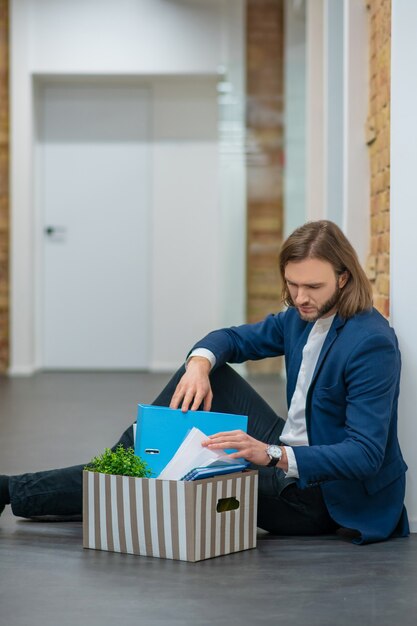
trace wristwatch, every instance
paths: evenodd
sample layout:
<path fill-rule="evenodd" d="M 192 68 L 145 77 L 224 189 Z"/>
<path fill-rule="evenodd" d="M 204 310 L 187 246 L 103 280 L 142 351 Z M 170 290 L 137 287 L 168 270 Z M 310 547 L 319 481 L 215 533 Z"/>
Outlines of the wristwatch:
<path fill-rule="evenodd" d="M 281 448 L 277 445 L 268 445 L 267 449 L 266 447 L 266 452 L 270 459 L 270 461 L 267 466 L 268 467 L 273 467 L 277 465 L 277 464 L 280 460 L 282 456 L 282 452 Z"/>

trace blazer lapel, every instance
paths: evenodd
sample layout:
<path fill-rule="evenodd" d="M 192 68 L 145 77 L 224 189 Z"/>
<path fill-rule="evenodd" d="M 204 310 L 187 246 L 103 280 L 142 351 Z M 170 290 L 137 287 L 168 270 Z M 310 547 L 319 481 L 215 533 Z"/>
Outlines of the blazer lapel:
<path fill-rule="evenodd" d="M 310 385 L 311 390 L 317 376 L 330 349 L 338 334 L 340 328 L 344 326 L 346 320 L 345 320 L 337 315 L 336 316 L 330 328 L 321 350 L 319 356 L 313 375 Z"/>

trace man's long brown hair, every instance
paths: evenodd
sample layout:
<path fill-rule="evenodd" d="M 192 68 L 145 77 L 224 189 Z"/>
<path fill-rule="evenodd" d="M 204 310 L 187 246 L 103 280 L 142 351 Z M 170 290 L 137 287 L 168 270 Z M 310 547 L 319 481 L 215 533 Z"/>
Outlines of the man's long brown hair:
<path fill-rule="evenodd" d="M 340 276 L 346 272 L 348 277 L 345 285 L 341 290 L 337 307 L 339 315 L 344 318 L 348 318 L 358 313 L 372 308 L 372 286 L 359 262 L 356 252 L 340 228 L 333 222 L 326 220 L 309 222 L 298 228 L 287 238 L 282 247 L 280 254 L 280 270 L 283 283 L 283 290 L 282 295 L 284 303 L 289 306 L 294 306 L 285 279 L 285 267 L 290 262 L 297 262 L 312 258 L 318 259 L 329 262 L 333 266 L 336 276 Z"/>

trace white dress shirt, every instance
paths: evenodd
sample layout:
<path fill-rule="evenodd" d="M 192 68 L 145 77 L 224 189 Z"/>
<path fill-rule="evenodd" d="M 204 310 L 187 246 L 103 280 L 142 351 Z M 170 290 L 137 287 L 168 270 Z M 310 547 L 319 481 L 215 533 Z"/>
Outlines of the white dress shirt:
<path fill-rule="evenodd" d="M 319 356 L 326 337 L 334 318 L 334 315 L 325 318 L 321 318 L 316 321 L 310 332 L 307 342 L 304 347 L 302 361 L 297 379 L 296 387 L 292 397 L 287 419 L 280 437 L 280 439 L 285 446 L 288 459 L 288 470 L 286 474 L 289 477 L 299 477 L 295 455 L 292 449 L 295 446 L 309 446 L 307 431 L 305 411 L 307 395 Z"/>

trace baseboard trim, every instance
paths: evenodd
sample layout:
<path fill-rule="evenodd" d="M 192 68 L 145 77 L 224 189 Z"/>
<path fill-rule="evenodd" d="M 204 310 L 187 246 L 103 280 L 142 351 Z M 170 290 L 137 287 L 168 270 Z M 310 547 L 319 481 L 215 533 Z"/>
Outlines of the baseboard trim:
<path fill-rule="evenodd" d="M 411 533 L 417 533 L 417 520 L 409 520 L 410 530 Z"/>
<path fill-rule="evenodd" d="M 31 376 L 35 373 L 36 369 L 35 367 L 31 366 L 13 366 L 8 369 L 7 374 L 8 376 L 13 377 L 20 377 Z"/>

